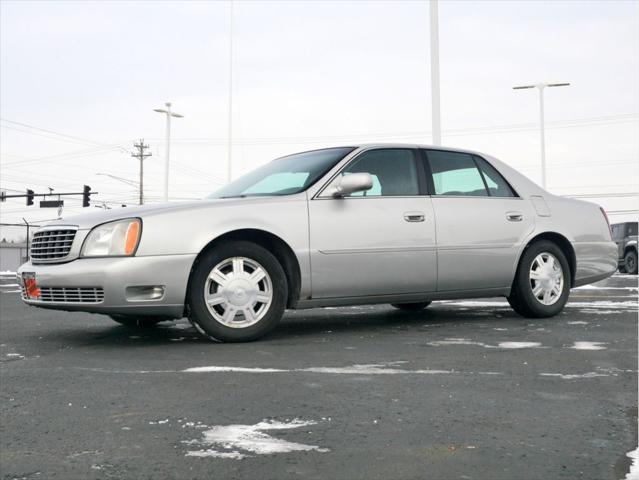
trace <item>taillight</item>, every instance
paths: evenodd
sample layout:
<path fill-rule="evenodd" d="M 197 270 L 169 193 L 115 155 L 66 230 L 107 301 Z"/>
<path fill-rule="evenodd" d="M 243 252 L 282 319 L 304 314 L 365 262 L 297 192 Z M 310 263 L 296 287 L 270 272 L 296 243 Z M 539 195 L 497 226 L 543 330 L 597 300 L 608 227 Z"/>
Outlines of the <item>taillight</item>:
<path fill-rule="evenodd" d="M 605 219 L 608 229 L 610 236 L 610 240 L 612 240 L 612 232 L 608 216 L 603 207 L 600 207 L 600 211 L 601 211 Z"/>

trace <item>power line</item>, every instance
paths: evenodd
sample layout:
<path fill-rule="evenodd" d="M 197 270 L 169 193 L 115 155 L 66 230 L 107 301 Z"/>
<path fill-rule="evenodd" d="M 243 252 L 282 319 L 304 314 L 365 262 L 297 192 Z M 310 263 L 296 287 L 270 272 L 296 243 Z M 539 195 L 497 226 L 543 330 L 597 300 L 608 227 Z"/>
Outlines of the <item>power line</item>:
<path fill-rule="evenodd" d="M 252 145 L 293 143 L 297 144 L 306 143 L 319 143 L 329 141 L 353 141 L 357 139 L 370 140 L 394 138 L 417 138 L 430 136 L 432 132 L 425 130 L 420 131 L 394 132 L 360 133 L 333 135 L 286 137 L 246 137 L 233 141 L 233 145 Z M 547 128 L 570 128 L 582 126 L 590 126 L 632 122 L 639 120 L 639 115 L 632 113 L 548 122 L 546 124 Z M 523 123 L 521 124 L 508 124 L 450 129 L 442 131 L 447 136 L 460 136 L 496 132 L 510 133 L 537 130 L 539 125 L 532 123 Z M 195 144 L 202 143 L 206 144 L 225 145 L 229 139 L 212 137 L 193 138 L 174 138 L 171 142 L 186 144 Z"/>
<path fill-rule="evenodd" d="M 74 140 L 78 142 L 82 142 L 86 144 L 90 144 L 94 145 L 115 147 L 120 148 L 125 151 L 127 151 L 119 145 L 107 144 L 106 143 L 71 135 L 66 134 L 47 129 L 24 123 L 11 120 L 4 118 L 0 118 L 1 121 L 12 124 L 28 128 L 34 130 L 39 131 L 58 136 Z M 31 133 L 32 132 L 24 131 L 27 133 Z M 6 128 L 13 128 L 11 127 L 5 127 Z"/>
<path fill-rule="evenodd" d="M 31 165 L 33 164 L 51 160 L 61 160 L 79 157 L 83 158 L 90 155 L 102 154 L 117 149 L 121 149 L 121 147 L 110 146 L 101 147 L 79 150 L 72 152 L 51 155 L 24 160 L 8 162 L 1 164 L 2 168 L 9 167 L 13 165 Z"/>

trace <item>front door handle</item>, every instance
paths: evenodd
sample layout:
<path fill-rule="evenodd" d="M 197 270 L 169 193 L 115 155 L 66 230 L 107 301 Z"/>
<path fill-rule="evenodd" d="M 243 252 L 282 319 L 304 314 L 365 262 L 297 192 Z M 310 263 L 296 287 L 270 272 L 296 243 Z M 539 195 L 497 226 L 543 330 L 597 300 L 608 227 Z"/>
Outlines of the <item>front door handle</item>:
<path fill-rule="evenodd" d="M 421 222 L 425 221 L 425 214 L 422 212 L 405 212 L 403 217 L 405 221 L 410 222 Z"/>
<path fill-rule="evenodd" d="M 519 212 L 507 212 L 506 215 L 507 220 L 513 222 L 519 222 L 523 220 L 523 214 Z"/>

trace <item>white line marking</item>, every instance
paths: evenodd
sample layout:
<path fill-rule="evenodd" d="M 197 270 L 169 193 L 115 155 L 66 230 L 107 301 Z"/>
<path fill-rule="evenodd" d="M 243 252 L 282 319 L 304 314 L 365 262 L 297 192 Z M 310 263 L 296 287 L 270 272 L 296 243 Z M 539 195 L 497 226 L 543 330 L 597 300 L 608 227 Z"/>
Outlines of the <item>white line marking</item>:
<path fill-rule="evenodd" d="M 637 301 L 609 301 L 604 300 L 600 301 L 569 301 L 566 305 L 567 308 L 599 308 L 612 309 L 637 310 L 638 306 Z M 510 308 L 510 305 L 504 301 L 465 301 L 445 301 L 437 302 L 446 305 L 457 306 L 464 307 L 501 307 Z"/>
<path fill-rule="evenodd" d="M 188 368 L 182 371 L 192 373 L 224 372 L 259 373 L 289 372 L 292 370 L 287 370 L 271 368 L 243 367 L 219 366 L 204 366 L 202 367 L 198 367 Z"/>
<path fill-rule="evenodd" d="M 591 378 L 598 377 L 607 377 L 611 375 L 607 374 L 604 374 L 593 372 L 589 372 L 582 374 L 571 374 L 549 373 L 540 373 L 540 376 L 555 377 L 566 379 Z"/>
<path fill-rule="evenodd" d="M 389 368 L 388 365 L 395 364 L 399 362 L 393 362 L 384 364 L 372 364 L 354 365 L 343 367 L 312 367 L 296 369 L 287 369 L 247 367 L 212 366 L 194 367 L 182 370 L 182 372 L 192 373 L 231 372 L 254 373 L 288 373 L 305 372 L 314 373 L 337 374 L 373 375 L 390 374 L 445 374 L 456 373 L 452 370 L 432 370 L 428 369 L 410 370 L 394 368 Z"/>

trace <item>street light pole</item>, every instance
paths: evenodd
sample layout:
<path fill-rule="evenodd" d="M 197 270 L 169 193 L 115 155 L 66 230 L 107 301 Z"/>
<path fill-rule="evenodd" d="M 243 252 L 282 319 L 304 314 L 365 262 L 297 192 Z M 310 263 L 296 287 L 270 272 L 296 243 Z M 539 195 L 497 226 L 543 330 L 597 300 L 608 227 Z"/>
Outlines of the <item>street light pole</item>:
<path fill-rule="evenodd" d="M 561 87 L 570 85 L 570 83 L 563 82 L 565 83 L 542 83 L 531 85 L 516 86 L 512 88 L 516 90 L 523 89 L 528 89 L 537 88 L 539 92 L 540 129 L 541 159 L 542 181 L 542 187 L 546 190 L 546 163 L 545 140 L 545 121 L 544 98 L 544 89 L 547 87 Z"/>
<path fill-rule="evenodd" d="M 227 178 L 229 183 L 232 178 L 232 124 L 233 102 L 233 47 L 234 25 L 234 4 L 233 0 L 230 0 L 230 6 L 229 29 L 230 34 L 229 43 L 229 82 L 228 86 L 229 90 L 228 95 L 229 95 L 228 102 L 228 117 L 227 162 Z"/>
<path fill-rule="evenodd" d="M 439 43 L 438 20 L 438 0 L 430 0 L 430 30 L 431 84 L 431 101 L 432 123 L 432 143 L 437 146 L 441 144 L 441 124 L 440 101 L 440 85 L 439 62 Z"/>
<path fill-rule="evenodd" d="M 171 121 L 171 117 L 183 118 L 183 115 L 176 113 L 171 111 L 171 102 L 165 102 L 166 109 L 154 109 L 155 112 L 162 113 L 166 114 L 166 136 L 165 143 L 166 141 L 165 167 L 164 190 L 164 194 L 163 196 L 164 202 L 168 202 L 169 169 L 170 145 L 170 137 Z"/>

